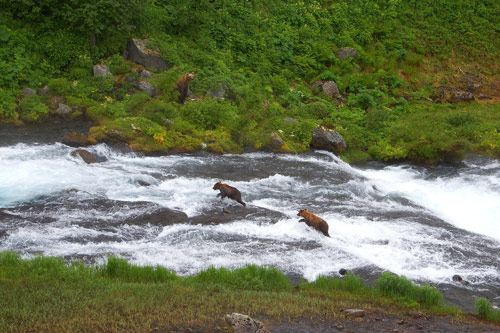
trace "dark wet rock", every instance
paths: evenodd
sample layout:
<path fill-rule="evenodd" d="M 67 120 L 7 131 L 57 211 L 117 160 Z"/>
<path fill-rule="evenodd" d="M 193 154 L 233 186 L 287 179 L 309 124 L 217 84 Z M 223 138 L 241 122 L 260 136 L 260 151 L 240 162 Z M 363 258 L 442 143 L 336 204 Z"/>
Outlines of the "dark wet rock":
<path fill-rule="evenodd" d="M 62 139 L 62 143 L 72 147 L 84 147 L 93 144 L 86 136 L 78 132 L 65 132 Z"/>
<path fill-rule="evenodd" d="M 72 152 L 71 151 L 71 156 L 72 156 L 76 157 L 77 155 L 81 157 L 87 164 L 97 163 L 97 161 L 96 157 L 89 152 L 85 150 L 81 149 L 78 149 Z"/>
<path fill-rule="evenodd" d="M 139 90 L 146 93 L 152 97 L 156 95 L 156 91 L 153 85 L 150 83 L 146 81 L 138 81 L 135 86 Z"/>
<path fill-rule="evenodd" d="M 285 142 L 283 140 L 277 133 L 273 131 L 270 135 L 267 142 L 262 146 L 263 150 L 268 151 L 279 153 L 280 152 L 284 152 L 283 146 L 284 147 L 285 146 Z"/>
<path fill-rule="evenodd" d="M 61 103 L 60 103 L 57 108 L 56 111 L 57 114 L 61 116 L 65 116 L 71 114 L 72 110 L 73 109 L 65 104 Z"/>
<path fill-rule="evenodd" d="M 481 94 L 476 98 L 479 100 L 490 100 L 494 98 L 492 97 L 487 95 Z"/>
<path fill-rule="evenodd" d="M 339 274 L 343 276 L 347 274 L 347 270 L 343 268 L 339 270 Z"/>
<path fill-rule="evenodd" d="M 45 86 L 43 87 L 38 90 L 38 95 L 43 96 L 48 95 L 50 94 L 50 90 L 48 86 Z"/>
<path fill-rule="evenodd" d="M 110 75 L 112 76 L 112 74 L 109 68 L 105 65 L 94 65 L 93 68 L 93 73 L 94 77 L 102 77 Z"/>
<path fill-rule="evenodd" d="M 293 118 L 284 118 L 283 121 L 287 123 L 294 123 L 298 122 L 297 119 Z"/>
<path fill-rule="evenodd" d="M 312 137 L 312 140 L 310 146 L 316 149 L 322 149 L 334 152 L 335 153 L 342 153 L 346 148 L 346 144 L 342 137 L 339 133 L 334 130 L 329 129 L 322 126 L 317 126 L 314 130 Z"/>
<path fill-rule="evenodd" d="M 141 186 L 147 187 L 152 185 L 151 183 L 141 180 L 137 180 L 136 183 Z"/>
<path fill-rule="evenodd" d="M 345 311 L 345 315 L 348 317 L 355 318 L 359 317 L 363 317 L 366 313 L 366 311 L 361 309 L 346 309 Z"/>
<path fill-rule="evenodd" d="M 218 205 L 210 209 L 205 210 L 199 215 L 190 218 L 190 222 L 194 224 L 227 223 L 246 219 L 257 220 L 261 220 L 265 222 L 275 222 L 286 217 L 285 215 L 279 212 L 270 210 L 264 208 L 253 206 L 248 206 L 244 207 L 237 203 L 228 199 L 223 199 L 222 203 L 225 207 Z"/>
<path fill-rule="evenodd" d="M 152 75 L 150 71 L 143 69 L 145 70 L 140 71 L 139 76 L 140 74 L 140 77 L 144 79 L 144 78 L 148 78 L 152 77 Z"/>
<path fill-rule="evenodd" d="M 137 63 L 142 65 L 147 68 L 154 68 L 160 70 L 165 70 L 171 67 L 164 59 L 159 56 L 159 52 L 156 50 L 152 50 L 146 47 L 148 40 L 133 39 L 128 42 L 127 48 L 127 58 Z"/>
<path fill-rule="evenodd" d="M 342 48 L 337 51 L 337 56 L 339 59 L 344 60 L 351 57 L 356 57 L 358 52 L 356 49 L 348 48 Z"/>
<path fill-rule="evenodd" d="M 237 313 L 233 313 L 225 316 L 226 323 L 230 325 L 232 332 L 237 333 L 270 333 L 270 331 L 260 322 L 251 318 L 249 316 Z"/>
<path fill-rule="evenodd" d="M 188 223 L 188 216 L 183 212 L 176 210 L 170 209 L 165 207 L 157 206 L 156 209 L 152 209 L 146 213 L 136 216 L 126 218 L 122 222 L 123 224 L 136 225 L 143 225 L 148 224 L 158 226 L 165 226 L 174 224 L 179 223 Z"/>
<path fill-rule="evenodd" d="M 24 87 L 26 88 L 22 88 L 23 97 L 26 98 L 32 95 L 36 95 L 36 90 L 32 88 Z"/>
<path fill-rule="evenodd" d="M 463 278 L 459 275 L 453 275 L 452 278 L 452 280 L 461 284 L 465 286 L 469 285 L 470 283 L 462 279 Z"/>

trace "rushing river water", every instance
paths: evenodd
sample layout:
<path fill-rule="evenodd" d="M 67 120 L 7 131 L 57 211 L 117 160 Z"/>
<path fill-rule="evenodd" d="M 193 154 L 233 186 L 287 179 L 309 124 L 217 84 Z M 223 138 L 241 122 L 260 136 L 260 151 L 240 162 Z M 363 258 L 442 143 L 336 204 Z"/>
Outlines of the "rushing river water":
<path fill-rule="evenodd" d="M 250 153 L 239 155 L 220 155 L 204 154 L 143 157 L 117 151 L 103 144 L 87 148 L 103 162 L 90 165 L 70 153 L 75 149 L 59 143 L 0 141 L 0 250 L 11 250 L 29 256 L 35 253 L 100 262 L 113 253 L 142 265 L 160 264 L 181 274 L 191 274 L 209 266 L 237 267 L 249 263 L 276 267 L 292 277 L 316 278 L 319 274 L 336 276 L 341 268 L 372 274 L 387 270 L 418 281 L 449 285 L 475 295 L 487 292 L 492 300 L 498 294 L 500 279 L 500 220 L 500 161 L 473 156 L 458 165 L 426 168 L 409 165 L 386 165 L 375 163 L 355 167 L 343 162 L 332 153 L 319 151 L 298 155 L 278 155 L 266 153 Z M 329 222 L 331 239 L 298 221 L 297 211 L 305 207 Z M 238 188 L 248 206 L 244 207 L 228 199 L 219 200 L 212 186 L 220 180 Z M 468 287 L 452 285 L 451 277 L 457 273 L 472 284 Z"/>

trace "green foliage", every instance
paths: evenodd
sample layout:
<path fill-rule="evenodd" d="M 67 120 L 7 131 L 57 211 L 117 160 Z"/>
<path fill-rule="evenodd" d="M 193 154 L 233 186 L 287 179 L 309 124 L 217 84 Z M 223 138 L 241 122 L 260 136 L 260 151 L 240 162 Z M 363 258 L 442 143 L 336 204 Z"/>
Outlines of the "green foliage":
<path fill-rule="evenodd" d="M 275 268 L 269 268 L 252 265 L 248 265 L 234 270 L 230 270 L 223 268 L 210 267 L 200 272 L 196 275 L 190 278 L 199 283 L 209 284 L 223 288 L 250 290 L 281 291 L 287 291 L 291 289 L 290 283 L 286 276 Z"/>
<path fill-rule="evenodd" d="M 368 287 L 364 284 L 360 278 L 349 273 L 342 278 L 338 278 L 322 276 L 318 276 L 315 281 L 308 283 L 303 283 L 300 285 L 300 289 L 307 290 L 338 291 L 339 290 L 357 293 L 368 290 Z"/>
<path fill-rule="evenodd" d="M 104 63 L 108 66 L 110 70 L 113 75 L 121 75 L 125 74 L 129 72 L 132 66 L 132 63 L 128 62 L 125 61 L 122 56 L 118 54 L 115 54 L 105 59 Z"/>
<path fill-rule="evenodd" d="M 491 307 L 490 303 L 487 299 L 483 297 L 480 297 L 476 299 L 476 303 L 475 304 L 478 311 L 478 314 L 480 318 L 486 319 L 490 321 L 496 322 L 500 322 L 500 310 L 496 310 Z"/>
<path fill-rule="evenodd" d="M 45 102 L 43 97 L 35 95 L 30 95 L 20 101 L 18 106 L 19 110 L 19 114 L 21 119 L 29 122 L 34 122 L 44 118 L 49 114 L 49 109 Z"/>
<path fill-rule="evenodd" d="M 0 117 L 13 118 L 17 115 L 16 110 L 16 99 L 14 95 L 10 92 L 4 89 L 0 89 Z"/>
<path fill-rule="evenodd" d="M 225 126 L 229 126 L 237 118 L 237 108 L 229 101 L 218 101 L 212 98 L 206 98 L 205 100 L 192 102 L 185 104 L 181 109 L 181 114 L 183 118 L 203 129 L 212 130 L 222 125 Z"/>
<path fill-rule="evenodd" d="M 416 285 L 406 278 L 398 276 L 389 272 L 383 272 L 375 284 L 375 289 L 383 295 L 389 297 L 401 300 L 405 303 L 410 304 L 416 303 L 427 306 L 438 306 L 443 304 L 443 297 L 437 288 L 428 285 L 420 286 Z"/>
<path fill-rule="evenodd" d="M 103 276 L 129 282 L 139 282 L 146 283 L 157 282 L 155 283 L 164 282 L 168 282 L 177 279 L 176 273 L 167 270 L 163 267 L 159 266 L 154 267 L 148 266 L 143 267 L 130 264 L 124 259 L 111 256 L 103 266 L 98 268 L 99 274 Z"/>

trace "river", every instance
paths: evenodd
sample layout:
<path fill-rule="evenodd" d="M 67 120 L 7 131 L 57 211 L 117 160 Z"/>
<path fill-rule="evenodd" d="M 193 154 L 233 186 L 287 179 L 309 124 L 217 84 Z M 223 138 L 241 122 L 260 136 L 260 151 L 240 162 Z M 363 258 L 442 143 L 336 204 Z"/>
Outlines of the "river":
<path fill-rule="evenodd" d="M 319 275 L 337 276 L 340 268 L 351 270 L 369 280 L 386 270 L 405 276 L 419 283 L 431 283 L 439 286 L 447 300 L 473 311 L 473 297 L 481 295 L 493 300 L 499 295 L 500 271 L 500 161 L 474 155 L 457 164 L 429 167 L 401 164 L 369 163 L 355 166 L 347 164 L 330 152 L 316 151 L 298 155 L 281 155 L 257 152 L 234 155 L 216 155 L 204 153 L 148 157 L 120 150 L 101 144 L 86 148 L 102 162 L 90 165 L 70 153 L 75 149 L 57 142 L 61 135 L 44 128 L 40 136 L 8 130 L 0 131 L 0 250 L 16 251 L 26 257 L 41 254 L 100 263 L 111 253 L 141 265 L 162 265 L 182 275 L 193 274 L 211 265 L 231 268 L 252 264 L 277 267 L 293 279 L 304 278 L 312 281 Z M 331 239 L 298 221 L 297 211 L 304 207 L 329 222 Z M 246 207 L 228 199 L 220 200 L 211 186 L 220 180 L 241 190 Z M 455 273 L 471 283 L 463 286 L 450 280 Z"/>

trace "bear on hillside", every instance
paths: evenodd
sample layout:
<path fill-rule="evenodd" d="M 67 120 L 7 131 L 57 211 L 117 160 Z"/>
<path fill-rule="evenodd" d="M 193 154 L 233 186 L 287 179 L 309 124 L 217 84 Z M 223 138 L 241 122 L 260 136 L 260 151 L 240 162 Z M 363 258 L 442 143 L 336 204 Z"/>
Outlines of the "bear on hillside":
<path fill-rule="evenodd" d="M 304 218 L 298 221 L 300 222 L 304 222 L 309 226 L 310 226 L 323 233 L 325 236 L 330 237 L 329 232 L 328 234 L 329 227 L 326 221 L 310 212 L 306 209 L 301 209 L 297 215 L 302 217 Z"/>
<path fill-rule="evenodd" d="M 194 73 L 187 73 L 189 74 L 184 74 L 180 76 L 178 80 L 176 81 L 177 89 L 179 92 L 178 103 L 183 104 L 187 96 L 188 90 L 188 83 L 194 79 Z"/>
<path fill-rule="evenodd" d="M 240 191 L 234 187 L 224 184 L 219 181 L 213 186 L 213 190 L 220 190 L 220 192 L 221 193 L 217 194 L 217 197 L 221 196 L 221 200 L 227 197 L 238 202 L 239 203 L 244 206 L 246 206 L 246 205 L 242 200 Z"/>

